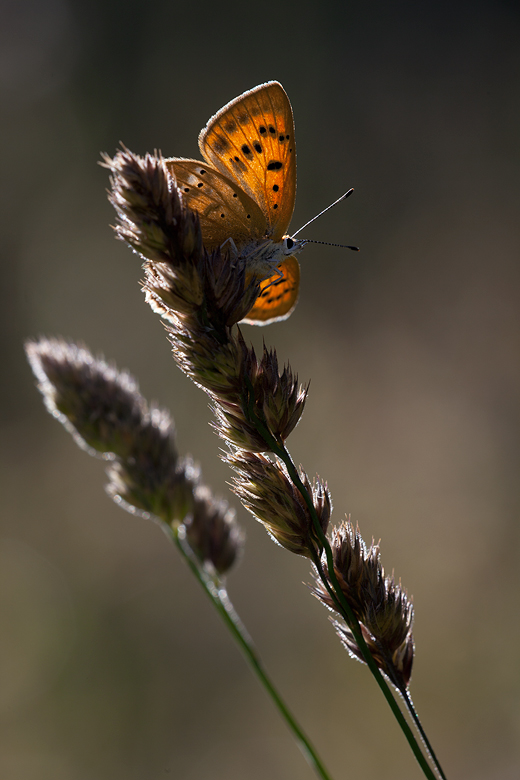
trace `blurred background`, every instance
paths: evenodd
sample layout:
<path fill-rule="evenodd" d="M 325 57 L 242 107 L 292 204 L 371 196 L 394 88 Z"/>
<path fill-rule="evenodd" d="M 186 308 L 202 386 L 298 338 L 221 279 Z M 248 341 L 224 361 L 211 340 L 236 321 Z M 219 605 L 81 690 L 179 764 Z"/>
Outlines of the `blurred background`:
<path fill-rule="evenodd" d="M 293 104 L 298 150 L 298 192 L 293 231 L 352 185 L 356 194 L 310 227 L 305 237 L 360 245 L 361 253 L 310 245 L 303 254 L 300 304 L 287 322 L 261 330 L 244 326 L 245 336 L 261 347 L 262 338 L 312 386 L 304 417 L 288 443 L 294 459 L 329 482 L 338 524 L 348 511 L 367 541 L 381 539 L 382 561 L 414 597 L 416 656 L 411 693 L 448 777 L 516 779 L 520 773 L 520 524 L 520 310 L 520 12 L 516 2 L 283 2 L 272 6 L 130 0 L 2 0 L 0 32 L 2 223 L 2 346 L 0 593 L 0 776 L 8 780 L 135 780 L 174 777 L 182 780 L 309 779 L 314 776 L 208 603 L 157 526 L 121 512 L 104 494 L 103 464 L 87 457 L 44 410 L 22 350 L 23 339 L 44 334 L 77 339 L 138 376 L 144 396 L 170 408 L 176 420 L 179 450 L 200 462 L 205 482 L 234 505 L 248 534 L 245 556 L 228 583 L 231 598 L 252 634 L 268 669 L 336 778 L 406 780 L 423 776 L 366 668 L 349 659 L 329 624 L 326 611 L 308 593 L 309 564 L 277 547 L 230 494 L 206 398 L 174 365 L 160 321 L 143 302 L 139 258 L 112 237 L 113 212 L 106 199 L 107 172 L 97 165 L 102 150 L 113 154 L 120 140 L 140 155 L 158 148 L 167 156 L 198 157 L 197 134 L 211 115 L 241 92 L 269 79 L 281 80 Z"/>

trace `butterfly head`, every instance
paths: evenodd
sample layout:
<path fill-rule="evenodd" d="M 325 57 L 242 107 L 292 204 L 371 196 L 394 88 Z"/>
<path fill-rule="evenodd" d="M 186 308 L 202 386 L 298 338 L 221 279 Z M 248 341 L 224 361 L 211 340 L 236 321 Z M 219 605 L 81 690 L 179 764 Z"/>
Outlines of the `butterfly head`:
<path fill-rule="evenodd" d="M 307 241 L 303 239 L 302 240 L 293 238 L 289 235 L 285 235 L 282 239 L 282 245 L 281 249 L 284 257 L 288 257 L 297 254 L 305 245 Z"/>
<path fill-rule="evenodd" d="M 284 235 L 278 242 L 268 238 L 253 241 L 237 249 L 233 241 L 231 242 L 238 256 L 245 261 L 249 272 L 258 278 L 264 280 L 277 273 L 277 267 L 283 263 L 286 259 L 298 253 L 308 241 L 295 239 L 288 235 Z"/>

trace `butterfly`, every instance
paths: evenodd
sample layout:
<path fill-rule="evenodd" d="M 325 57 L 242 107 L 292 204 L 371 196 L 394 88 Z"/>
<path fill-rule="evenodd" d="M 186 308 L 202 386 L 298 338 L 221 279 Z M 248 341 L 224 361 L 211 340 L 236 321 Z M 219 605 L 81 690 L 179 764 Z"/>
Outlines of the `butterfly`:
<path fill-rule="evenodd" d="M 261 280 L 260 293 L 253 307 L 243 322 L 262 325 L 286 319 L 295 308 L 299 296 L 300 268 L 295 256 L 308 241 L 292 238 L 287 232 L 294 208 L 296 191 L 296 156 L 293 113 L 289 98 L 279 82 L 271 81 L 247 91 L 227 104 L 212 116 L 199 135 L 199 148 L 204 162 L 192 159 L 170 158 L 164 161 L 174 175 L 187 206 L 198 213 L 204 244 L 209 251 L 230 244 L 230 250 L 237 257 L 245 259 L 247 272 Z"/>

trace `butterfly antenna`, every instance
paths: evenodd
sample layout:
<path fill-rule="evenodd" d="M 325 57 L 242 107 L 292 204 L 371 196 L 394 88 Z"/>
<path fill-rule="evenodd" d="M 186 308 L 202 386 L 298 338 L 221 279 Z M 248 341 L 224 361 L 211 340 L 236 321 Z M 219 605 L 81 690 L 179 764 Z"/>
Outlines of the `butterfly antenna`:
<path fill-rule="evenodd" d="M 291 236 L 292 239 L 305 228 L 333 207 L 350 196 L 355 189 L 351 188 L 339 198 L 318 214 L 306 223 Z M 322 242 L 314 242 L 317 243 L 324 243 Z"/>
<path fill-rule="evenodd" d="M 346 248 L 350 249 L 354 251 L 359 251 L 359 247 L 351 245 L 343 245 L 339 244 L 313 240 L 309 239 L 303 239 L 304 243 L 313 243 L 326 245 L 335 247 Z"/>

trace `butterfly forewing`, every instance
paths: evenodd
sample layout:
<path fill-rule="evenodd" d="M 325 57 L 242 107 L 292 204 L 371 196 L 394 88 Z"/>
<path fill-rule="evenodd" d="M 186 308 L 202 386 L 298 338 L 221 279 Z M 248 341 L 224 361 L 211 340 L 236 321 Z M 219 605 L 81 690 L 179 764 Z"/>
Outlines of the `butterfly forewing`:
<path fill-rule="evenodd" d="M 243 321 L 250 324 L 263 325 L 286 319 L 293 311 L 297 303 L 299 291 L 300 269 L 298 261 L 290 255 L 278 267 L 284 276 L 277 274 L 262 282 L 260 294 L 251 310 Z"/>
<path fill-rule="evenodd" d="M 211 250 L 220 246 L 231 237 L 237 247 L 263 238 L 267 225 L 266 219 L 258 205 L 235 183 L 210 166 L 195 160 L 180 158 L 170 158 L 165 161 L 168 168 L 175 176 L 179 188 L 187 205 L 199 214 L 203 241 L 207 249 Z"/>
<path fill-rule="evenodd" d="M 294 207 L 296 190 L 296 157 L 293 115 L 289 100 L 282 86 L 277 82 L 268 82 L 245 93 L 228 104 L 212 117 L 199 136 L 199 147 L 205 159 L 228 178 L 234 181 L 256 202 L 263 213 L 267 224 L 267 237 L 278 242 L 287 231 Z"/>

